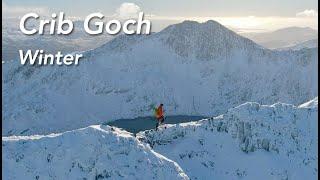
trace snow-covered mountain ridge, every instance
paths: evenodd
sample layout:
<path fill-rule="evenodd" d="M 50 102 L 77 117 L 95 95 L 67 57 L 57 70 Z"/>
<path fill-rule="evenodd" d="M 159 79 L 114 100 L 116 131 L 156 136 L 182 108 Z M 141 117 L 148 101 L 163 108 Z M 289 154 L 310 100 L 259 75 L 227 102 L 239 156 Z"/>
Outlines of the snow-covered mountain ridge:
<path fill-rule="evenodd" d="M 22 136 L 11 136 L 2 138 L 3 158 L 3 178 L 8 179 L 94 179 L 206 179 L 210 178 L 223 179 L 316 179 L 318 172 L 318 122 L 317 118 L 318 114 L 317 98 L 298 106 L 281 103 L 277 103 L 273 105 L 262 105 L 253 102 L 249 102 L 228 110 L 225 114 L 215 117 L 193 122 L 161 126 L 158 131 L 151 130 L 140 132 L 134 138 L 132 134 L 114 127 L 99 125 L 94 125 L 89 127 L 57 134 Z"/>
<path fill-rule="evenodd" d="M 317 96 L 317 56 L 317 49 L 305 49 L 298 51 L 289 51 L 279 52 L 262 48 L 250 40 L 239 36 L 216 22 L 210 21 L 203 23 L 187 21 L 180 24 L 172 25 L 158 33 L 142 36 L 120 36 L 100 47 L 83 53 L 85 58 L 78 66 L 64 67 L 52 66 L 48 67 L 22 66 L 17 63 L 7 63 L 3 66 L 4 76 L 2 80 L 3 86 L 3 135 L 17 135 L 48 134 L 54 132 L 61 132 L 113 120 L 153 115 L 152 108 L 157 104 L 164 103 L 167 115 L 191 115 L 214 116 L 225 112 L 230 108 L 249 101 L 265 104 L 280 102 L 299 104 Z"/>
<path fill-rule="evenodd" d="M 289 104 L 278 103 L 270 106 L 260 105 L 257 103 L 247 103 L 231 109 L 226 113 L 217 117 L 203 120 L 196 122 L 173 125 L 165 125 L 166 129 L 162 128 L 159 132 L 153 131 L 145 131 L 137 134 L 137 138 L 151 145 L 154 150 L 177 162 L 191 179 L 203 179 L 207 177 L 213 177 L 219 179 L 236 179 L 240 178 L 251 179 L 316 179 L 318 172 L 318 113 L 317 98 L 309 102 L 310 106 L 297 107 Z"/>
<path fill-rule="evenodd" d="M 58 134 L 54 134 L 43 136 L 24 136 L 2 137 L 2 147 L 4 152 L 2 155 L 4 167 L 2 167 L 4 179 L 109 179 L 188 179 L 182 169 L 174 162 L 153 151 L 150 147 L 138 141 L 129 133 L 113 127 L 101 126 L 90 126 L 90 127 Z"/>
<path fill-rule="evenodd" d="M 156 35 L 164 44 L 168 46 L 172 49 L 179 55 L 183 57 L 189 57 L 194 58 L 200 60 L 206 60 L 219 59 L 227 57 L 232 57 L 234 51 L 244 51 L 248 52 L 255 48 L 259 49 L 259 46 L 250 40 L 240 36 L 234 32 L 226 28 L 220 24 L 214 21 L 208 21 L 205 23 L 199 23 L 191 21 L 186 21 L 183 23 L 169 26 L 160 33 Z"/>
<path fill-rule="evenodd" d="M 297 44 L 285 47 L 278 49 L 276 50 L 300 50 L 304 48 L 317 48 L 318 46 L 318 39 L 313 39 L 311 40 L 305 41 Z"/>
<path fill-rule="evenodd" d="M 309 27 L 287 27 L 285 28 L 279 29 L 271 32 L 253 33 L 243 33 L 242 35 L 249 38 L 259 44 L 267 48 L 274 49 L 280 49 L 295 45 L 310 40 L 318 38 L 318 30 L 313 29 Z"/>

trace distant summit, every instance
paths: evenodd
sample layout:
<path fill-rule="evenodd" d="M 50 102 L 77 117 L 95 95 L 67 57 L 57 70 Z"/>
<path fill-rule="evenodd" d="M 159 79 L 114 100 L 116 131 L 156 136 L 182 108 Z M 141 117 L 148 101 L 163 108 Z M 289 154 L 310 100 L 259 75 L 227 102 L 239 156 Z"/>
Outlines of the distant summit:
<path fill-rule="evenodd" d="M 251 39 L 257 43 L 267 48 L 273 49 L 289 47 L 289 46 L 293 46 L 306 41 L 319 38 L 318 37 L 318 31 L 308 27 L 289 27 L 281 29 L 272 32 L 260 33 L 254 33 L 242 34 L 245 36 Z"/>
<path fill-rule="evenodd" d="M 178 54 L 184 57 L 193 57 L 197 59 L 204 60 L 209 60 L 213 59 L 230 57 L 236 51 L 251 51 L 252 49 L 259 48 L 257 44 L 250 40 L 239 35 L 225 27 L 219 23 L 210 19 L 209 21 L 202 23 L 197 22 L 193 21 L 185 21 L 179 24 L 172 25 L 157 34 L 161 41 L 172 49 Z"/>
<path fill-rule="evenodd" d="M 282 48 L 278 49 L 280 50 L 300 50 L 306 48 L 317 48 L 318 46 L 318 39 L 313 39 L 311 40 L 305 41 L 301 43 L 296 44 L 296 45 Z"/>

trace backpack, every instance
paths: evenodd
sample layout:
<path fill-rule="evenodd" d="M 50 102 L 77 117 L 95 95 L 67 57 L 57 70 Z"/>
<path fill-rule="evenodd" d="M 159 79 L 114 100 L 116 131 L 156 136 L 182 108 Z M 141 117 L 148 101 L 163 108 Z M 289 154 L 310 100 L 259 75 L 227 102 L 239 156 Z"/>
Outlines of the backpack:
<path fill-rule="evenodd" d="M 158 108 L 154 108 L 154 116 L 157 117 L 159 113 L 158 112 Z"/>

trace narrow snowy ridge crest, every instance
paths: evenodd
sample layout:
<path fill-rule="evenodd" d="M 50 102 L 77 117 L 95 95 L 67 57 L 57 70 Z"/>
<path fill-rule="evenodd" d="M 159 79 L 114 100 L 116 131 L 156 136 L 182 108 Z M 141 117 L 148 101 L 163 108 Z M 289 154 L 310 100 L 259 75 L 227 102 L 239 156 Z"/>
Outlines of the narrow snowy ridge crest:
<path fill-rule="evenodd" d="M 318 173 L 318 168 L 317 164 L 318 158 L 318 124 L 317 120 L 318 110 L 318 105 L 307 107 L 297 107 L 289 104 L 277 103 L 273 105 L 261 105 L 257 103 L 246 103 L 237 107 L 230 109 L 225 114 L 212 118 L 202 120 L 197 122 L 169 125 L 157 132 L 152 130 L 138 133 L 137 138 L 151 145 L 154 150 L 166 156 L 180 164 L 184 170 L 191 179 L 196 178 L 215 177 L 219 179 L 234 179 L 244 177 L 247 179 L 271 179 L 276 178 L 300 179 L 304 177 L 308 177 L 308 179 L 314 179 Z"/>
<path fill-rule="evenodd" d="M 177 163 L 153 151 L 149 146 L 138 141 L 129 133 L 114 127 L 96 125 L 55 135 L 23 137 L 16 136 L 14 137 L 3 137 L 2 147 L 5 153 L 3 155 L 3 163 L 7 165 L 3 167 L 3 179 L 103 179 L 105 178 L 118 179 L 189 179 Z"/>

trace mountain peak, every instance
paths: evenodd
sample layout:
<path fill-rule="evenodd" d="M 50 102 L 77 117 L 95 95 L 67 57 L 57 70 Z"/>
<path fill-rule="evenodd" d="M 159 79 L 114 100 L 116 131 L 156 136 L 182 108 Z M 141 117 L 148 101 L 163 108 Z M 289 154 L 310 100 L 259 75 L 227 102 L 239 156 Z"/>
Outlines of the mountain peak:
<path fill-rule="evenodd" d="M 179 24 L 190 25 L 196 25 L 201 24 L 197 21 L 189 20 L 185 20 L 181 23 Z"/>
<path fill-rule="evenodd" d="M 241 50 L 242 49 L 251 49 L 254 47 L 260 47 L 254 43 L 254 42 L 239 35 L 217 22 L 212 20 L 211 20 L 201 23 L 194 21 L 184 21 L 181 23 L 172 25 L 163 30 L 156 35 L 159 36 L 161 41 L 172 49 L 181 56 L 186 57 L 194 57 L 201 60 L 208 60 L 216 58 L 223 58 L 229 56 L 233 49 Z"/>
<path fill-rule="evenodd" d="M 288 27 L 280 29 L 277 30 L 272 33 L 298 33 L 296 32 L 301 33 L 307 33 L 305 32 L 312 33 L 317 33 L 317 31 L 316 30 L 309 27 L 303 27 L 291 26 L 293 27 Z"/>
<path fill-rule="evenodd" d="M 207 28 L 222 27 L 228 29 L 219 23 L 213 20 L 209 20 L 205 22 L 201 22 L 189 20 L 186 20 L 181 23 L 168 26 L 168 28 L 173 28 L 171 27 L 180 28 L 185 28 L 190 27 L 188 28 L 192 27 L 197 29 L 207 27 Z"/>
<path fill-rule="evenodd" d="M 218 22 L 213 20 L 209 20 L 207 21 L 201 24 L 215 25 L 218 25 L 223 26 Z"/>

